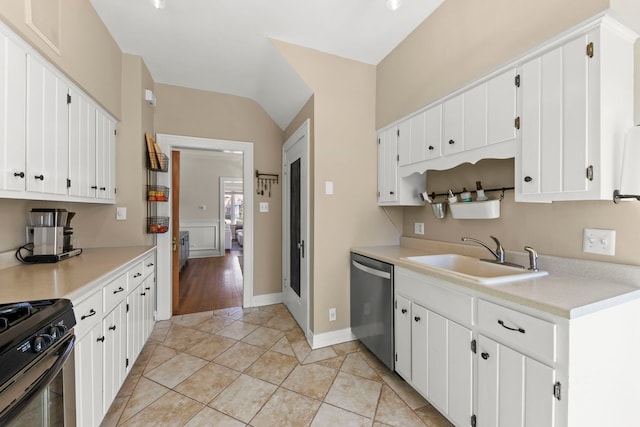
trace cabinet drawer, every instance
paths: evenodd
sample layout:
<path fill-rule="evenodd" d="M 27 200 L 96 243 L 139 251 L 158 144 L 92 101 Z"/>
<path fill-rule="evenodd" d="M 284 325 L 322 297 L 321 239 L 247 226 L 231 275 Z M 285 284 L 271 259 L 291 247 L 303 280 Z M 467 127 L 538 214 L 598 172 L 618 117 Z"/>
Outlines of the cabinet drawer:
<path fill-rule="evenodd" d="M 495 304 L 482 300 L 478 300 L 478 327 L 488 333 L 507 346 L 511 346 L 532 356 L 548 361 L 556 362 L 556 324 Z"/>
<path fill-rule="evenodd" d="M 103 297 L 102 290 L 99 290 L 86 299 L 74 306 L 74 312 L 76 319 L 76 326 L 74 327 L 75 333 L 78 339 L 88 332 L 98 323 L 102 320 L 103 310 Z"/>
<path fill-rule="evenodd" d="M 108 284 L 103 288 L 104 296 L 104 313 L 109 313 L 119 302 L 123 300 L 126 295 L 127 281 L 127 276 L 123 274 L 123 275 L 114 280 Z"/>
<path fill-rule="evenodd" d="M 155 271 L 155 253 L 146 257 L 143 261 L 143 278 L 145 278 L 150 274 Z"/>
<path fill-rule="evenodd" d="M 138 262 L 133 266 L 129 269 L 127 273 L 128 291 L 131 291 L 137 287 L 141 282 L 142 284 L 144 270 L 144 266 L 143 262 Z"/>

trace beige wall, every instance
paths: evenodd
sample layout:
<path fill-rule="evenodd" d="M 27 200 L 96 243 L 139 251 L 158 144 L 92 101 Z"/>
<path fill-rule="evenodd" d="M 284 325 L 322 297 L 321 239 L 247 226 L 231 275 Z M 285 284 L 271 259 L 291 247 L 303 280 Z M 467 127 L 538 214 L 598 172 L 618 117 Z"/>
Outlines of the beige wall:
<path fill-rule="evenodd" d="M 378 66 L 377 97 L 377 128 L 383 126 L 479 77 L 556 34 L 607 8 L 609 0 L 548 0 L 533 2 L 521 0 L 489 0 L 481 2 L 466 0 L 448 0 Z M 404 209 L 403 235 L 456 242 L 463 236 L 471 236 L 485 240 L 492 234 L 500 238 L 507 249 L 521 251 L 524 245 L 531 245 L 544 254 L 640 265 L 640 254 L 637 249 L 640 233 L 637 223 L 640 213 L 640 202 L 627 202 L 615 205 L 610 201 L 578 202 L 559 202 L 548 204 L 514 203 L 513 191 L 508 191 L 501 205 L 501 218 L 493 220 L 435 220 L 429 207 Z M 479 178 L 486 188 L 493 186 L 509 186 L 513 184 L 513 159 L 460 166 L 447 172 L 428 172 L 427 185 L 429 191 L 443 192 L 452 187 L 460 191 L 464 185 L 471 190 Z M 615 257 L 582 254 L 582 231 L 584 227 L 616 229 L 617 234 Z M 413 236 L 413 222 L 425 222 L 425 236 Z M 625 10 L 627 19 L 633 15 L 633 5 L 626 0 L 617 0 Z"/>
<path fill-rule="evenodd" d="M 1 0 L 0 5 L 0 18 L 37 49 L 49 60 L 56 65 L 80 87 L 88 93 L 116 118 L 121 119 L 121 73 L 122 52 L 98 16 L 88 0 L 60 0 L 59 19 L 54 16 L 49 17 L 49 24 L 54 29 L 58 28 L 59 38 L 59 54 L 43 41 L 32 28 L 27 25 L 26 8 L 27 0 Z"/>
<path fill-rule="evenodd" d="M 352 246 L 363 245 L 398 244 L 399 233 L 389 221 L 384 212 L 376 206 L 377 154 L 375 128 L 375 67 L 309 49 L 280 42 L 274 44 L 314 93 L 313 114 L 314 118 L 313 181 L 313 260 L 313 309 L 311 327 L 314 334 L 349 328 L 349 251 Z M 325 181 L 332 181 L 334 185 L 334 195 L 324 195 Z M 334 306 L 337 310 L 337 321 L 329 323 L 328 310 Z"/>
<path fill-rule="evenodd" d="M 266 173 L 279 173 L 281 166 L 281 149 L 283 138 L 283 132 L 255 101 L 245 98 L 161 84 L 156 84 L 155 89 L 157 104 L 155 111 L 155 132 L 160 133 L 236 141 L 252 142 L 254 146 L 254 168 Z M 274 185 L 272 189 L 272 197 L 255 195 L 254 206 L 254 295 L 260 295 L 281 292 L 281 185 Z M 268 213 L 258 213 L 259 202 L 269 202 L 270 208 Z"/>

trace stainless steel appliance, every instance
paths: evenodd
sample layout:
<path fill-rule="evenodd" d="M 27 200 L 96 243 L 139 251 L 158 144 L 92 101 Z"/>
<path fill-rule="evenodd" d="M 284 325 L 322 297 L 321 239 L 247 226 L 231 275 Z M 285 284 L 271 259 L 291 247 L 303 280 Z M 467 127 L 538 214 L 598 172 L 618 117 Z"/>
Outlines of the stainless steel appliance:
<path fill-rule="evenodd" d="M 56 299 L 0 305 L 0 396 L 0 426 L 28 426 L 32 427 L 59 426 L 75 426 L 74 402 L 75 397 L 72 356 L 75 340 L 73 329 L 76 323 L 71 302 L 64 299 Z"/>
<path fill-rule="evenodd" d="M 393 371 L 394 367 L 394 313 L 393 306 L 394 296 L 393 265 L 352 253 L 351 258 L 351 279 L 350 294 L 351 328 L 354 335 L 382 362 Z"/>
<path fill-rule="evenodd" d="M 16 256 L 19 260 L 26 263 L 47 263 L 55 262 L 72 256 L 79 255 L 82 251 L 78 249 L 74 249 L 72 243 L 72 238 L 73 230 L 70 225 L 71 220 L 75 214 L 74 212 L 67 212 L 66 209 L 49 209 L 33 208 L 29 214 L 29 225 L 26 229 L 26 234 L 27 244 L 17 250 Z M 31 253 L 26 256 L 22 256 L 22 249 Z"/>

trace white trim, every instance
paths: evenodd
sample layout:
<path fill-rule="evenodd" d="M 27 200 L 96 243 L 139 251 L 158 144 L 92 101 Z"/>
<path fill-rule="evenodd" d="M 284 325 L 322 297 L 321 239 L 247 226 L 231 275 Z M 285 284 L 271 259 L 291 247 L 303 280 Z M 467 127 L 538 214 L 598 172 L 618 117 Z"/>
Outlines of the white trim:
<path fill-rule="evenodd" d="M 282 303 L 283 301 L 283 295 L 280 291 L 280 293 L 275 293 L 259 295 L 254 296 L 253 299 L 254 307 L 264 306 Z"/>
<path fill-rule="evenodd" d="M 315 349 L 343 343 L 355 340 L 358 338 L 352 333 L 351 328 L 346 328 L 340 330 L 332 331 L 315 335 L 311 332 L 308 338 L 308 341 L 312 349 Z"/>
<path fill-rule="evenodd" d="M 156 140 L 163 152 L 169 156 L 173 150 L 186 149 L 192 149 L 214 151 L 226 150 L 241 151 L 243 155 L 244 204 L 245 208 L 244 229 L 244 262 L 243 273 L 244 277 L 243 296 L 243 307 L 254 307 L 253 299 L 254 237 L 254 199 L 253 195 L 254 189 L 253 175 L 254 165 L 254 148 L 253 143 L 164 134 L 156 134 Z M 172 289 L 171 278 L 172 258 L 171 253 L 172 239 L 171 220 L 169 233 L 157 234 L 157 258 L 158 264 L 157 275 L 157 296 L 158 318 L 162 320 L 170 319 L 172 312 Z M 173 192 L 170 192 L 169 203 L 158 204 L 158 215 L 171 217 L 171 211 Z M 158 184 L 171 187 L 171 176 L 172 166 L 170 161 L 168 173 L 157 173 Z"/>
<path fill-rule="evenodd" d="M 232 249 L 226 247 L 225 239 L 226 235 L 225 213 L 224 198 L 225 183 L 230 182 L 239 182 L 244 184 L 242 178 L 234 177 L 225 177 L 221 176 L 219 179 L 219 216 L 220 228 L 219 245 L 221 256 L 225 254 L 226 249 Z"/>

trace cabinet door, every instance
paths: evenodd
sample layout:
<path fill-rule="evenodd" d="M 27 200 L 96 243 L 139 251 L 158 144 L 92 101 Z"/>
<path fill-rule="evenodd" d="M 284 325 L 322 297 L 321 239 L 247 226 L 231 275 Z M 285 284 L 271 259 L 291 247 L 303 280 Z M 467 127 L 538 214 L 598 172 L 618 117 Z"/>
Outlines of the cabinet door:
<path fill-rule="evenodd" d="M 75 344 L 74 351 L 75 364 L 76 422 L 77 426 L 99 426 L 105 413 L 103 409 L 103 376 L 104 336 L 102 332 L 102 324 L 98 323 L 92 330 Z"/>
<path fill-rule="evenodd" d="M 97 198 L 111 200 L 115 200 L 115 122 L 100 110 L 96 110 L 96 114 L 95 118 L 96 124 L 96 179 L 98 188 L 97 193 Z"/>
<path fill-rule="evenodd" d="M 422 112 L 399 124 L 398 146 L 399 166 L 407 165 L 425 160 L 425 112 Z"/>
<path fill-rule="evenodd" d="M 463 123 L 463 134 L 464 142 L 463 147 L 465 151 L 485 146 L 487 143 L 487 83 L 483 83 L 464 92 Z"/>
<path fill-rule="evenodd" d="M 410 381 L 412 377 L 411 366 L 412 338 L 411 325 L 411 302 L 407 299 L 401 296 L 397 295 L 395 309 L 395 352 L 396 354 L 395 369 L 405 380 Z"/>
<path fill-rule="evenodd" d="M 103 320 L 103 333 L 105 337 L 104 346 L 104 378 L 103 409 L 106 414 L 126 377 L 127 365 L 126 361 L 127 357 L 126 348 L 126 306 L 124 302 L 120 302 Z"/>
<path fill-rule="evenodd" d="M 26 51 L 4 35 L 0 33 L 0 74 L 3 78 L 0 82 L 0 129 L 0 174 L 0 189 L 8 190 L 21 191 L 25 190 L 25 124 L 26 118 L 25 114 L 26 98 Z"/>
<path fill-rule="evenodd" d="M 127 297 L 127 302 L 128 308 L 126 325 L 127 323 L 127 353 L 129 360 L 135 360 L 138 356 L 145 342 L 144 333 L 144 305 L 143 284 L 139 284 Z"/>
<path fill-rule="evenodd" d="M 378 141 L 378 179 L 379 203 L 390 203 L 398 201 L 398 164 L 397 141 L 397 128 L 392 128 L 380 133 Z"/>
<path fill-rule="evenodd" d="M 27 112 L 26 141 L 27 177 L 26 186 L 28 191 L 55 194 L 67 194 L 68 158 L 68 108 L 67 103 L 68 87 L 63 80 L 46 65 L 32 55 L 27 55 Z"/>
<path fill-rule="evenodd" d="M 469 421 L 473 413 L 473 354 L 470 347 L 472 339 L 472 334 L 471 330 L 456 323 L 449 320 L 447 325 L 448 339 L 447 345 L 448 353 L 448 415 L 455 425 L 466 425 Z"/>
<path fill-rule="evenodd" d="M 464 148 L 464 136 L 463 132 L 464 114 L 464 98 L 462 93 L 444 102 L 443 109 L 443 146 L 442 150 L 444 155 L 454 154 L 463 150 Z"/>
<path fill-rule="evenodd" d="M 555 402 L 553 396 L 553 386 L 555 379 L 555 371 L 551 368 L 521 354 L 480 334 L 478 342 L 478 353 L 480 357 L 478 364 L 478 423 L 480 427 L 516 427 L 555 426 Z"/>
<path fill-rule="evenodd" d="M 413 303 L 411 306 L 411 319 L 412 323 L 411 328 L 411 358 L 412 382 L 414 387 L 425 396 L 428 395 L 429 365 L 429 358 L 428 354 L 430 343 L 428 326 L 429 318 L 429 311 L 420 305 Z"/>
<path fill-rule="evenodd" d="M 78 92 L 70 88 L 69 121 L 69 176 L 70 182 L 69 195 L 81 197 L 95 198 L 97 193 L 96 170 L 96 107 Z"/>
<path fill-rule="evenodd" d="M 442 138 L 442 112 L 443 106 L 440 104 L 431 108 L 425 112 L 425 159 L 428 160 L 437 158 L 441 156 Z"/>
<path fill-rule="evenodd" d="M 143 312 L 142 317 L 143 327 L 142 344 L 140 348 L 142 348 L 152 332 L 154 321 L 155 299 L 155 274 L 146 278 L 143 283 L 141 295 L 143 300 Z"/>
<path fill-rule="evenodd" d="M 448 409 L 448 372 L 449 368 L 448 361 L 447 328 L 447 319 L 433 312 L 429 312 L 428 323 L 428 335 L 429 339 L 427 355 L 428 383 L 428 396 L 432 404 L 442 411 L 446 413 Z"/>
<path fill-rule="evenodd" d="M 487 144 L 493 144 L 515 139 L 517 136 L 515 124 L 515 120 L 517 115 L 517 91 L 516 80 L 517 70 L 513 68 L 489 80 L 487 84 Z"/>

